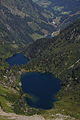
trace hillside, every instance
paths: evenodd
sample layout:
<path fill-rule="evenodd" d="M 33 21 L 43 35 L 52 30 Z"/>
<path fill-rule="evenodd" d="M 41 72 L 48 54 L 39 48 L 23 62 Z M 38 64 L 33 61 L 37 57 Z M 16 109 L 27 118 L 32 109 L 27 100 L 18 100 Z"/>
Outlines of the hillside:
<path fill-rule="evenodd" d="M 6 118 L 6 119 L 10 118 L 9 119 L 15 118 L 13 119 L 20 119 L 23 117 L 25 119 L 29 118 L 34 120 L 36 116 L 33 118 L 33 116 L 29 117 L 31 115 L 37 114 L 44 117 L 40 117 L 41 120 L 43 119 L 46 120 L 54 120 L 58 119 L 67 120 L 79 120 L 80 118 L 80 88 L 80 55 L 80 19 L 73 24 L 68 27 L 57 36 L 55 38 L 49 39 L 42 39 L 38 40 L 29 46 L 29 48 L 25 51 L 25 55 L 27 55 L 32 60 L 26 65 L 24 65 L 20 67 L 19 66 L 15 66 L 11 68 L 7 63 L 5 63 L 4 59 L 0 59 L 0 104 L 1 108 L 0 119 L 3 120 Z M 53 108 L 49 110 L 45 110 L 37 109 L 29 107 L 27 103 L 25 101 L 26 94 L 23 93 L 20 84 L 20 74 L 21 76 L 23 70 L 26 71 L 48 72 L 53 74 L 53 75 L 57 77 L 61 80 L 61 84 L 62 88 L 56 97 L 57 97 L 58 101 L 54 104 L 54 108 Z M 24 116 L 15 115 L 17 114 L 28 115 L 26 116 L 28 117 Z M 12 113 L 16 113 L 16 114 L 10 114 Z"/>
<path fill-rule="evenodd" d="M 52 21 L 53 25 L 57 27 L 57 29 L 62 29 L 66 27 L 68 25 L 76 20 L 76 18 L 80 18 L 80 0 L 65 0 L 67 1 L 63 0 L 39 0 L 41 1 L 37 0 L 32 0 L 35 2 L 39 5 L 43 7 L 44 8 L 46 9 L 44 10 L 50 11 L 51 15 L 52 13 L 52 18 L 48 21 Z"/>
<path fill-rule="evenodd" d="M 43 10 L 35 4 L 32 1 L 32 0 L 27 1 L 23 0 L 25 1 L 13 0 L 2 0 L 0 3 L 0 27 L 1 25 L 0 32 L 0 39 L 1 37 L 0 41 L 1 41 L 5 42 L 4 41 L 8 42 L 6 41 L 13 43 L 28 43 L 32 42 L 32 41 L 42 37 L 46 34 L 47 31 L 47 33 L 54 30 L 53 26 L 49 25 L 46 19 L 47 18 L 43 16 L 42 13 Z"/>
<path fill-rule="evenodd" d="M 45 0 L 32 0 L 1 0 L 0 3 L 0 120 L 8 120 L 12 119 L 17 120 L 80 120 L 80 19 L 78 19 L 80 14 L 79 8 L 80 4 L 80 0 L 67 0 L 65 3 L 65 0 Z M 53 75 L 55 77 L 60 79 L 61 83 L 61 89 L 55 97 L 56 101 L 51 109 L 46 110 L 33 107 L 31 107 L 27 104 L 26 99 L 32 97 L 28 94 L 22 91 L 21 80 L 21 75 L 25 72 L 34 72 L 49 73 Z M 6 62 L 6 58 L 8 58 L 11 56 L 15 55 L 15 53 L 21 53 L 28 57 L 30 61 L 26 64 L 19 66 L 21 65 L 16 65 L 12 67 Z M 56 36 L 49 38 L 46 37 L 46 35 L 50 34 L 55 31 L 60 29 L 60 33 Z M 74 22 L 73 23 L 69 25 L 68 23 Z M 56 22 L 55 26 L 54 22 Z"/>
<path fill-rule="evenodd" d="M 80 19 L 73 24 L 68 27 L 63 31 L 56 37 L 52 39 L 42 39 L 37 41 L 30 46 L 26 54 L 33 60 L 26 66 L 26 69 L 30 69 L 30 71 L 34 71 L 49 72 L 53 74 L 61 80 L 62 88 L 62 89 L 58 95 L 59 100 L 56 104 L 56 108 L 62 112 L 65 113 L 69 114 L 76 117 L 80 117 L 80 102 L 79 104 L 80 98 L 80 62 Z M 63 112 L 62 110 L 63 108 L 64 110 Z M 76 112 L 75 110 L 76 108 Z"/>

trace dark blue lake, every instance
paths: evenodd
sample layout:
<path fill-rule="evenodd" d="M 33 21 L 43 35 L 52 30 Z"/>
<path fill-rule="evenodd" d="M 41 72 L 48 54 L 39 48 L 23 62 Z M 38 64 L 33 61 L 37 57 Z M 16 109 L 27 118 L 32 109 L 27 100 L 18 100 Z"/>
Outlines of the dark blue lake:
<path fill-rule="evenodd" d="M 32 107 L 44 109 L 49 109 L 53 107 L 53 103 L 57 100 L 56 99 L 55 97 L 57 93 L 60 89 L 60 80 L 56 78 L 51 74 L 45 73 L 33 72 L 29 72 L 24 74 L 23 74 L 21 78 L 23 92 L 26 93 L 27 93 L 31 96 L 30 98 L 28 97 L 26 98 L 28 105 L 30 105 Z"/>
<path fill-rule="evenodd" d="M 26 100 L 29 106 L 30 105 L 32 107 L 44 109 L 49 109 L 53 107 L 53 103 L 57 100 L 56 99 L 55 97 L 57 93 L 60 89 L 60 80 L 54 77 L 52 74 L 48 73 L 31 72 L 30 72 L 26 73 L 21 76 L 22 88 L 24 93 L 28 93 L 30 96 L 26 98 Z M 10 65 L 11 66 L 18 65 L 22 65 L 28 63 L 29 59 L 22 54 L 23 53 L 18 53 L 7 59 L 6 60 Z"/>
<path fill-rule="evenodd" d="M 7 61 L 10 65 L 11 66 L 17 65 L 21 65 L 25 64 L 30 60 L 21 53 L 18 53 L 14 55 L 13 56 L 8 58 L 7 60 L 6 58 L 6 63 Z"/>

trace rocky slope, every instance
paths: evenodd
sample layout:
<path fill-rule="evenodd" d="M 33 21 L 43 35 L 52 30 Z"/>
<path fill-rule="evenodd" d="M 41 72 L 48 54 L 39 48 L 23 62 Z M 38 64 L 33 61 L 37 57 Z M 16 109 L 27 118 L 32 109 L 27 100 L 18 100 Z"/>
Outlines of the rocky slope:
<path fill-rule="evenodd" d="M 42 39 L 37 41 L 31 45 L 27 51 L 29 53 L 25 53 L 31 58 L 33 58 L 31 62 L 26 66 L 26 69 L 30 69 L 30 71 L 34 71 L 49 72 L 53 74 L 61 80 L 62 89 L 58 95 L 59 102 L 58 100 L 57 104 L 56 102 L 55 109 L 61 110 L 62 113 L 66 113 L 76 117 L 79 117 L 80 119 L 80 102 L 79 104 L 80 98 L 80 62 L 80 19 L 73 24 L 68 27 L 57 36 L 51 39 Z M 76 108 L 76 112 L 75 110 Z"/>
<path fill-rule="evenodd" d="M 1 25 L 0 32 L 0 41 L 11 41 L 9 42 L 14 43 L 27 42 L 27 43 L 37 39 L 37 38 L 41 38 L 42 36 L 50 31 L 52 31 L 53 27 L 54 26 L 49 25 L 47 21 L 46 16 L 45 18 L 42 14 L 43 10 L 35 4 L 31 1 L 33 0 L 26 1 L 12 0 L 8 1 L 10 0 L 5 1 L 7 0 L 1 0 L 0 3 L 0 27 Z"/>
<path fill-rule="evenodd" d="M 51 22 L 55 25 L 54 26 L 58 27 L 58 29 L 63 29 L 64 28 L 72 22 L 73 22 L 78 18 L 80 18 L 80 0 L 70 0 L 64 1 L 66 0 L 39 0 L 41 1 L 37 0 L 32 0 L 35 2 L 39 5 L 46 9 L 46 10 L 50 11 L 51 14 L 52 12 L 52 19 L 49 21 L 53 21 Z"/>
<path fill-rule="evenodd" d="M 72 118 L 72 117 L 60 114 L 53 115 L 54 118 L 52 119 L 46 119 L 40 115 L 27 116 L 19 115 L 13 113 L 9 113 L 3 112 L 0 108 L 0 120 L 4 120 L 4 119 L 8 120 L 12 119 L 10 120 L 78 120 L 74 118 Z"/>
<path fill-rule="evenodd" d="M 38 33 L 38 35 L 42 35 L 44 34 L 42 33 L 47 33 L 46 29 L 47 30 L 53 29 L 52 25 L 49 25 L 46 20 L 43 14 L 38 9 L 34 3 L 30 0 L 23 1 L 21 0 L 6 0 L 2 0 L 0 4 L 0 104 L 1 108 L 0 113 L 0 119 L 2 120 L 13 119 L 11 118 L 18 119 L 23 119 L 38 120 L 39 118 L 42 120 L 75 120 L 80 119 L 80 20 L 78 20 L 74 23 L 72 24 L 62 31 L 61 31 L 59 35 L 53 38 L 49 39 L 42 39 L 35 41 L 37 42 L 32 43 L 33 41 L 32 37 L 33 33 Z M 20 85 L 20 76 L 22 72 L 22 70 L 29 71 L 49 72 L 53 74 L 61 80 L 61 84 L 62 88 L 60 92 L 57 95 L 58 100 L 55 104 L 54 106 L 55 107 L 50 110 L 44 111 L 46 110 L 41 110 L 29 107 L 25 101 L 25 96 L 26 96 L 22 91 Z M 19 67 L 14 66 L 12 69 L 6 62 L 5 64 L 5 58 L 12 55 L 13 53 L 22 51 L 24 50 L 24 52 L 31 60 L 28 65 L 26 65 Z M 31 42 L 29 46 L 26 46 L 27 48 L 28 49 L 24 49 L 27 44 L 27 43 Z M 22 115 L 23 116 L 15 115 L 18 114 L 22 114 L 27 115 L 27 117 Z M 30 115 L 34 115 L 35 114 L 39 114 L 40 116 L 37 115 L 29 117 Z M 29 4 L 29 10 L 27 7 Z M 40 36 L 36 37 L 40 38 Z M 14 113 L 16 114 L 11 114 Z"/>

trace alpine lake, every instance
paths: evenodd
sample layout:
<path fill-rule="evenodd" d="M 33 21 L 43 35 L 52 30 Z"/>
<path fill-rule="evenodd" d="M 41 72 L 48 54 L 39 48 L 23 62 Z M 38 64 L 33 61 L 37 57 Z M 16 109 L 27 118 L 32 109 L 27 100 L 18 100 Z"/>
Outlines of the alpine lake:
<path fill-rule="evenodd" d="M 54 97 L 56 96 L 58 91 L 59 91 L 61 87 L 60 85 L 60 81 L 59 79 L 54 77 L 51 73 L 47 73 L 33 72 L 28 72 L 21 75 L 21 84 L 23 92 L 28 94 L 31 97 L 26 97 L 27 104 L 32 107 L 42 109 L 50 109 L 54 106 L 54 102 L 58 100 Z M 6 60 L 11 67 L 15 65 L 23 65 L 28 63 L 29 61 L 29 59 L 28 58 L 23 55 L 25 54 L 19 53 L 16 54 L 11 57 L 10 57 L 7 59 Z"/>

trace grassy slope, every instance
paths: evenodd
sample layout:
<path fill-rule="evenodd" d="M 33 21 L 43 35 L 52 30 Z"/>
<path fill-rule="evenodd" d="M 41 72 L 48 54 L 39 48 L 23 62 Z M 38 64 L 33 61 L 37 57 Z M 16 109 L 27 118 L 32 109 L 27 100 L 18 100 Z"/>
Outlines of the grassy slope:
<path fill-rule="evenodd" d="M 0 32 L 0 39 L 1 37 L 0 42 L 1 40 L 4 41 L 10 41 L 12 44 L 15 40 L 16 43 L 21 43 L 19 42 L 23 43 L 26 42 L 27 44 L 32 41 L 33 41 L 32 33 L 33 34 L 37 33 L 37 34 L 42 36 L 45 34 L 41 31 L 44 29 L 48 31 L 52 31 L 54 29 L 53 26 L 52 26 L 47 23 L 47 19 L 42 14 L 43 10 L 36 5 L 31 1 L 20 1 L 16 0 L 18 1 L 13 0 L 13 1 L 11 0 L 6 2 L 6 0 L 2 0 L 4 1 L 1 1 L 0 8 L 1 12 L 0 13 L 1 17 L 0 18 L 0 27 L 1 25 Z M 34 39 L 36 40 L 36 35 Z M 22 9 L 23 7 L 24 9 L 24 10 Z"/>
<path fill-rule="evenodd" d="M 73 22 L 77 19 L 80 18 L 80 4 L 80 0 L 66 0 L 68 1 L 63 0 L 59 1 L 61 0 L 32 0 L 35 2 L 39 5 L 46 9 L 47 7 L 47 9 L 51 14 L 52 12 L 53 17 L 51 18 L 54 20 L 58 27 L 58 29 L 62 29 L 66 27 L 68 25 Z M 78 12 L 79 14 L 77 14 Z"/>
<path fill-rule="evenodd" d="M 0 106 L 3 111 L 8 112 L 13 112 L 19 114 L 24 114 L 25 108 L 26 107 L 24 99 L 23 99 L 21 90 L 19 84 L 20 80 L 20 76 L 17 70 L 17 68 L 14 68 L 10 69 L 9 65 L 5 63 L 3 62 L 5 61 L 0 60 Z"/>
<path fill-rule="evenodd" d="M 79 85 L 80 81 L 79 76 L 80 75 L 79 68 L 80 65 L 78 61 L 78 63 L 75 63 L 79 60 L 80 56 L 79 57 L 80 39 L 79 35 L 80 33 L 80 21 L 78 21 L 78 22 L 68 28 L 60 34 L 58 38 L 57 37 L 54 39 L 48 40 L 44 40 L 42 39 L 39 43 L 39 41 L 35 43 L 33 48 L 32 50 L 32 45 L 29 53 L 30 57 L 34 57 L 38 56 L 38 58 L 33 60 L 30 64 L 29 63 L 28 70 L 30 67 L 31 71 L 37 70 L 35 71 L 45 71 L 53 73 L 54 75 L 58 77 L 62 80 L 62 84 L 63 88 L 59 94 L 58 93 L 58 98 L 60 98 L 60 100 L 55 104 L 55 108 L 57 109 L 53 109 L 48 111 L 38 111 L 34 109 L 33 110 L 29 109 L 29 114 L 39 113 L 39 112 L 45 115 L 43 116 L 52 117 L 50 116 L 54 113 L 60 112 L 62 113 L 69 114 L 77 118 L 80 118 L 80 111 L 79 113 L 80 108 L 79 99 L 80 101 L 79 95 L 80 97 Z M 17 70 L 20 70 L 16 68 L 16 72 L 15 69 L 9 71 L 9 73 L 6 73 L 6 69 L 9 67 L 7 65 L 1 62 L 0 63 L 0 71 L 1 69 L 0 76 L 0 81 L 2 85 L 0 85 L 0 106 L 2 106 L 3 110 L 7 111 L 8 112 L 24 113 L 25 108 L 24 107 L 23 101 L 19 101 L 21 102 L 18 104 L 17 104 L 19 99 L 21 95 L 16 89 L 13 89 L 11 88 L 13 84 L 10 84 L 10 79 L 7 79 L 7 80 L 3 77 L 4 75 L 8 76 L 13 74 L 11 73 L 16 73 L 15 76 L 17 76 Z M 3 43 L 0 48 L 0 57 L 5 58 L 6 49 L 8 53 L 7 53 L 6 57 L 11 55 L 16 49 L 12 49 L 10 44 L 5 44 Z M 19 85 L 16 82 L 17 79 L 19 83 L 19 79 L 16 78 L 14 82 L 14 86 L 15 86 Z M 36 48 L 35 50 L 35 54 L 31 55 L 30 53 L 33 53 L 34 47 Z M 23 110 L 19 111 L 22 106 L 23 103 Z M 69 67 L 73 65 L 74 64 L 76 65 L 71 68 Z M 75 74 L 76 77 L 74 77 L 72 73 L 76 73 Z M 14 98 L 13 99 L 12 93 L 14 94 Z M 35 61 L 36 59 L 36 63 L 35 65 Z M 5 38 L 4 40 L 6 40 Z M 75 91 L 74 89 L 75 87 Z M 21 107 L 20 105 L 21 103 Z M 75 28 L 77 29 L 74 29 Z M 10 39 L 11 41 L 11 38 Z M 71 69 L 68 69 L 69 68 Z"/>
<path fill-rule="evenodd" d="M 25 67 L 31 71 L 52 72 L 51 73 L 53 74 L 61 80 L 62 89 L 61 90 L 57 96 L 59 100 L 55 105 L 55 109 L 53 109 L 49 111 L 46 112 L 50 113 L 46 115 L 48 115 L 56 112 L 60 112 L 66 114 L 68 114 L 77 118 L 80 118 L 80 81 L 80 36 L 80 20 L 78 20 L 78 21 L 68 27 L 63 31 L 60 34 L 60 35 L 52 39 L 44 39 L 36 41 L 35 43 L 31 45 L 32 46 L 28 49 L 28 53 L 29 57 L 34 58 L 34 59 Z"/>
<path fill-rule="evenodd" d="M 19 95 L 17 92 L 18 91 L 15 91 L 9 88 L 3 87 L 1 84 L 0 87 L 0 105 L 4 112 L 5 111 L 10 112 L 14 112 L 14 109 L 13 104 L 14 104 L 17 99 L 18 101 Z"/>

